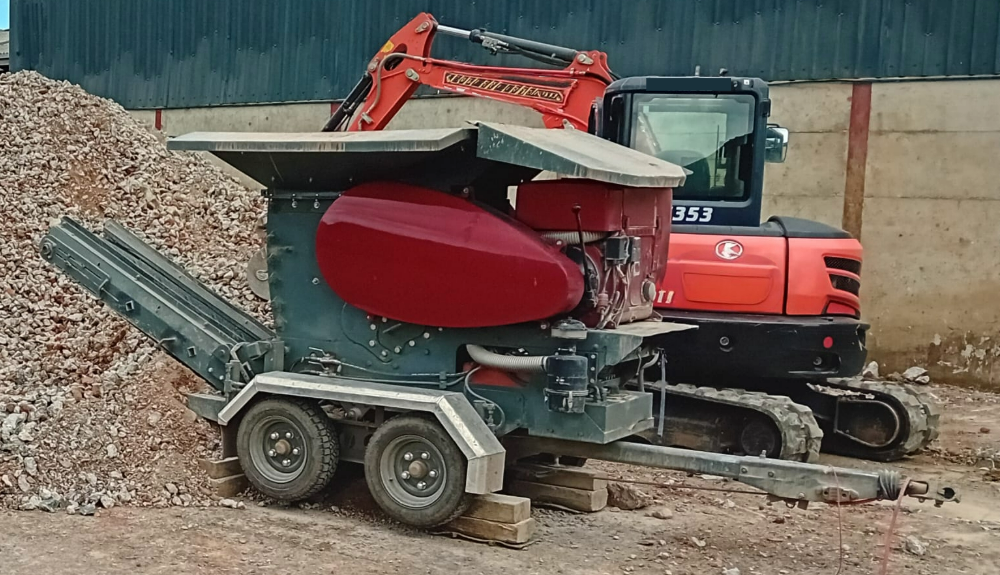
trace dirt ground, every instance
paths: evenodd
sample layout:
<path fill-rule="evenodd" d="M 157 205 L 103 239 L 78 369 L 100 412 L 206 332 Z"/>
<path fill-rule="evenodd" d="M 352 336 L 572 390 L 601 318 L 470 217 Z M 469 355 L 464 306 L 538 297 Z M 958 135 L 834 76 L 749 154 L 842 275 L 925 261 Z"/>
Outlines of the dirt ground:
<path fill-rule="evenodd" d="M 890 503 L 841 508 L 817 504 L 805 510 L 765 505 L 761 496 L 643 487 L 674 513 L 667 520 L 647 516 L 647 510 L 621 511 L 612 508 L 589 515 L 537 508 L 532 511 L 539 527 L 533 544 L 519 551 L 414 531 L 388 522 L 373 509 L 357 470 L 348 467 L 321 501 L 301 507 L 261 506 L 247 498 L 247 510 L 219 508 L 115 508 L 93 517 L 27 512 L 0 512 L 0 573 L 9 574 L 343 573 L 516 574 L 727 574 L 830 574 L 878 574 L 892 508 Z M 889 574 L 1000 574 L 1000 481 L 988 481 L 983 454 L 1000 452 L 1000 395 L 936 386 L 933 391 L 945 405 L 941 439 L 928 451 L 897 466 L 913 477 L 938 479 L 962 490 L 963 503 L 940 507 L 908 500 L 903 504 L 889 558 Z M 706 486 L 739 488 L 739 484 L 601 463 L 610 476 L 659 481 L 682 480 Z M 824 462 L 843 466 L 874 467 L 866 462 L 828 456 Z M 904 538 L 911 537 L 910 551 L 904 549 Z"/>

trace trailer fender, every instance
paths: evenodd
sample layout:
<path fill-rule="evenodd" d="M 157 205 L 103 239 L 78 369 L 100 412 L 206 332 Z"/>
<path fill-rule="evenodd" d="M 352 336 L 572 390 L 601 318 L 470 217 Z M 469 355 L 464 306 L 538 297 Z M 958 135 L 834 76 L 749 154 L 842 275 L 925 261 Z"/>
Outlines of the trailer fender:
<path fill-rule="evenodd" d="M 259 395 L 288 396 L 366 405 L 408 412 L 422 412 L 432 414 L 456 443 L 468 460 L 465 492 L 476 494 L 492 493 L 501 489 L 504 471 L 505 451 L 499 441 L 464 395 L 457 392 L 369 382 L 359 380 L 281 372 L 269 372 L 258 375 L 218 412 L 218 424 L 225 426 L 235 418 Z"/>

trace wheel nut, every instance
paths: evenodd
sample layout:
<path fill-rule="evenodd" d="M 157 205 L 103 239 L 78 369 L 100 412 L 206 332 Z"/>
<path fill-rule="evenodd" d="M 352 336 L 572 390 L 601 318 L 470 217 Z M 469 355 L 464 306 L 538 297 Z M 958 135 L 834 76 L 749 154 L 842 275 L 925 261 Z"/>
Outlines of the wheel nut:
<path fill-rule="evenodd" d="M 402 471 L 400 475 L 401 478 L 405 480 L 410 478 L 410 473 L 407 471 Z"/>
<path fill-rule="evenodd" d="M 413 459 L 413 454 L 409 452 L 406 452 L 403 457 L 404 460 L 407 461 L 412 461 Z"/>
<path fill-rule="evenodd" d="M 425 489 L 427 485 L 426 482 L 421 481 L 417 483 L 417 488 L 421 490 Z"/>
<path fill-rule="evenodd" d="M 269 457 L 275 457 L 276 453 L 277 452 L 273 449 L 272 449 L 267 452 Z"/>
<path fill-rule="evenodd" d="M 292 451 L 292 455 L 299 455 L 300 451 L 299 448 L 293 448 Z"/>
<path fill-rule="evenodd" d="M 285 434 L 285 438 L 287 439 L 291 439 L 293 438 L 293 434 L 290 432 L 286 432 Z"/>
<path fill-rule="evenodd" d="M 421 459 L 425 460 L 429 459 L 430 455 L 428 452 L 422 452 L 420 456 L 421 458 Z"/>
<path fill-rule="evenodd" d="M 431 470 L 428 472 L 428 476 L 431 478 L 436 478 L 438 474 L 436 470 Z"/>
<path fill-rule="evenodd" d="M 279 434 L 276 432 L 272 432 L 270 435 L 270 439 L 272 440 L 276 440 L 279 438 Z"/>
<path fill-rule="evenodd" d="M 285 459 L 282 461 L 282 465 L 286 467 L 287 467 L 291 465 L 291 461 L 289 459 Z"/>

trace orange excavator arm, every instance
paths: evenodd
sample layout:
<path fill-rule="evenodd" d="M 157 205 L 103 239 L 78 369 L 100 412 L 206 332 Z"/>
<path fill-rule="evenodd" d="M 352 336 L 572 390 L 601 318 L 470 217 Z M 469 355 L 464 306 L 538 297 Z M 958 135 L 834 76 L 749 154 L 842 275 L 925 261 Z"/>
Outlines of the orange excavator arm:
<path fill-rule="evenodd" d="M 606 86 L 615 79 L 607 64 L 607 55 L 599 51 L 580 51 L 477 30 L 467 31 L 440 25 L 430 14 L 421 13 L 393 35 L 370 61 L 362 78 L 325 125 L 323 131 L 369 131 L 383 129 L 422 84 L 443 91 L 517 104 L 534 109 L 542 115 L 545 126 L 549 128 L 571 127 L 586 131 L 593 102 L 602 97 Z M 431 46 L 437 32 L 466 38 L 494 53 L 516 53 L 548 64 L 565 66 L 561 69 L 546 69 L 481 66 L 430 57 Z"/>

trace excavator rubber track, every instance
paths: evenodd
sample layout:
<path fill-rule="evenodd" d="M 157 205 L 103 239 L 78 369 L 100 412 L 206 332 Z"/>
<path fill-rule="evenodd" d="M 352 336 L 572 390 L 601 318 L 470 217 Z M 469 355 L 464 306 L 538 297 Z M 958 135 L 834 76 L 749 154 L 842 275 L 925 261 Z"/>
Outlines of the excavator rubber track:
<path fill-rule="evenodd" d="M 848 380 L 824 383 L 825 387 L 867 394 L 890 404 L 901 419 L 903 437 L 889 448 L 882 450 L 872 450 L 860 445 L 843 442 L 829 442 L 824 446 L 825 450 L 842 455 L 882 461 L 893 461 L 919 452 L 939 436 L 940 406 L 931 398 L 930 394 L 912 385 L 889 382 Z"/>
<path fill-rule="evenodd" d="M 765 434 L 775 434 L 768 443 L 773 446 L 777 438 L 778 449 L 766 450 L 768 456 L 792 461 L 813 462 L 818 459 L 823 439 L 823 432 L 809 407 L 797 403 L 788 397 L 761 392 L 730 388 L 721 389 L 684 384 L 667 385 L 663 436 L 659 434 L 659 404 L 661 393 L 658 385 L 653 384 L 646 388 L 654 394 L 654 417 L 657 421 L 653 429 L 641 435 L 643 440 L 656 444 L 714 451 L 759 455 L 760 451 L 750 449 L 740 438 L 755 431 Z M 759 427 L 764 420 L 774 427 L 767 429 Z"/>

